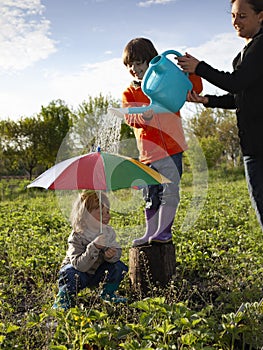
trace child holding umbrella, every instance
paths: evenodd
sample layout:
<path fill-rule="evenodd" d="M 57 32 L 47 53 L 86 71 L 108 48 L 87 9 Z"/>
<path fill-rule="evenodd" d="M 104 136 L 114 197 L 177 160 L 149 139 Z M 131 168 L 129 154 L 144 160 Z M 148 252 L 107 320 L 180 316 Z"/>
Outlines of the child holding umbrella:
<path fill-rule="evenodd" d="M 121 247 L 116 241 L 116 234 L 113 228 L 108 224 L 110 219 L 110 205 L 108 197 L 102 191 L 99 196 L 96 191 L 88 190 L 80 194 L 72 209 L 71 217 L 72 231 L 68 239 L 68 250 L 60 268 L 58 281 L 59 291 L 55 302 L 53 306 L 54 309 L 61 308 L 66 310 L 75 305 L 75 299 L 79 291 L 88 287 L 98 287 L 102 282 L 103 286 L 100 296 L 104 300 L 117 303 L 126 301 L 126 299 L 115 295 L 115 293 L 128 268 L 120 259 L 122 251 Z"/>

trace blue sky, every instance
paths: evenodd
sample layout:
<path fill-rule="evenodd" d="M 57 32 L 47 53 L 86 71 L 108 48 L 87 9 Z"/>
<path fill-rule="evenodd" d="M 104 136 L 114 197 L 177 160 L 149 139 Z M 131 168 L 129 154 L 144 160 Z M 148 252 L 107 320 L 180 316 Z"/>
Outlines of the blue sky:
<path fill-rule="evenodd" d="M 231 24 L 231 8 L 228 0 L 108 0 L 0 0 L 0 82 L 0 119 L 15 119 L 25 116 L 29 117 L 40 112 L 42 106 L 47 106 L 52 100 L 61 99 L 73 109 L 90 96 L 96 96 L 100 93 L 120 99 L 122 91 L 129 83 L 131 79 L 122 63 L 121 56 L 124 47 L 131 38 L 142 36 L 151 39 L 159 53 L 170 48 L 182 52 L 186 51 L 222 70 L 231 70 L 232 59 L 243 46 L 243 41 L 236 36 Z M 218 89 L 204 83 L 204 92 L 218 92 Z M 183 110 L 187 111 L 190 104 L 186 104 Z"/>

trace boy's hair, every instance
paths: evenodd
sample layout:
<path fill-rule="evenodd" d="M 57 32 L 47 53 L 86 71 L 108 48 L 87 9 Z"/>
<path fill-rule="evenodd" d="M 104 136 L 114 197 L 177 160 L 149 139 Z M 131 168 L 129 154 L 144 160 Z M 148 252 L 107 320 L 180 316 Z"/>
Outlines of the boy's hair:
<path fill-rule="evenodd" d="M 140 37 L 142 38 L 135 38 L 130 41 L 126 46 L 124 49 L 123 54 L 123 62 L 125 66 L 129 65 L 133 62 L 137 61 L 142 62 L 142 63 L 146 61 L 148 65 L 152 58 L 153 58 L 158 55 L 158 53 L 151 41 L 148 39 L 144 38 Z"/>
<path fill-rule="evenodd" d="M 76 232 L 80 232 L 85 228 L 87 220 L 88 215 L 91 211 L 100 207 L 100 200 L 102 208 L 104 206 L 108 208 L 110 207 L 109 199 L 104 192 L 97 193 L 96 191 L 92 190 L 86 190 L 79 194 L 77 199 L 72 208 L 71 217 L 70 216 L 72 228 Z"/>

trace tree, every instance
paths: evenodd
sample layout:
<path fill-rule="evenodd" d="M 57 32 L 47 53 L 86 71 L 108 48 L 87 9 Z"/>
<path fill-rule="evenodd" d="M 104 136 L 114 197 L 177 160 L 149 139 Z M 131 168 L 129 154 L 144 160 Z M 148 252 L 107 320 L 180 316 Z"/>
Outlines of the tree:
<path fill-rule="evenodd" d="M 22 119 L 16 122 L 9 119 L 1 122 L 1 136 L 2 160 L 3 168 L 1 173 L 9 174 L 10 173 L 16 175 L 24 175 L 28 169 L 24 165 L 23 157 L 25 146 L 24 146 L 27 141 L 26 135 L 24 134 L 22 126 L 23 126 Z"/>
<path fill-rule="evenodd" d="M 222 160 L 227 161 L 231 160 L 235 166 L 236 165 L 240 152 L 239 141 L 235 115 L 233 111 L 218 109 L 204 108 L 200 108 L 195 116 L 187 122 L 187 126 L 188 136 L 191 141 L 191 134 L 198 138 L 199 142 L 207 159 L 208 168 L 214 166 Z"/>
<path fill-rule="evenodd" d="M 70 129 L 72 125 L 74 116 L 72 112 L 63 100 L 57 100 L 52 102 L 46 107 L 41 106 L 41 111 L 38 115 L 39 139 L 39 150 L 38 159 L 39 163 L 47 168 L 53 165 L 55 161 L 60 147 L 63 141 Z"/>
<path fill-rule="evenodd" d="M 15 154 L 16 158 L 18 155 L 22 166 L 28 173 L 31 180 L 33 173 L 33 171 L 38 164 L 38 160 L 41 150 L 39 142 L 41 130 L 39 126 L 38 120 L 35 118 L 25 118 L 18 121 L 18 126 L 20 135 L 19 150 L 20 151 Z"/>
<path fill-rule="evenodd" d="M 25 173 L 29 174 L 31 180 L 33 172 L 37 167 L 40 172 L 54 164 L 59 147 L 68 131 L 71 124 L 71 111 L 62 101 L 58 100 L 50 103 L 47 107 L 42 107 L 40 114 L 34 117 L 28 117 L 22 118 L 17 121 L 7 120 L 1 122 L 1 144 L 4 172 L 14 175 L 19 174 L 25 175 Z"/>
<path fill-rule="evenodd" d="M 220 141 L 223 146 L 223 151 L 226 159 L 231 160 L 234 166 L 238 165 L 241 154 L 240 144 L 238 134 L 238 130 L 235 112 L 227 110 L 221 111 L 223 110 L 218 110 L 218 114 L 220 121 L 218 128 L 218 137 Z"/>
<path fill-rule="evenodd" d="M 1 142 L 1 174 L 4 175 L 8 174 L 9 172 L 14 170 L 16 161 L 14 158 L 14 155 L 12 151 L 14 146 L 16 146 L 11 142 L 12 138 L 12 135 L 16 133 L 14 129 L 15 129 L 15 123 L 10 120 L 4 120 L 0 122 Z"/>
<path fill-rule="evenodd" d="M 188 121 L 187 125 L 187 129 L 190 134 L 193 133 L 196 137 L 200 139 L 201 138 L 211 136 L 216 134 L 217 127 L 217 123 L 218 124 L 216 115 L 214 113 L 213 109 L 207 108 L 203 108 L 198 111 L 196 115 Z"/>
<path fill-rule="evenodd" d="M 223 145 L 219 143 L 217 136 L 210 136 L 206 137 L 202 137 L 200 140 L 200 145 L 203 150 L 206 160 L 208 168 L 212 168 L 216 166 L 222 154 L 223 150 Z"/>

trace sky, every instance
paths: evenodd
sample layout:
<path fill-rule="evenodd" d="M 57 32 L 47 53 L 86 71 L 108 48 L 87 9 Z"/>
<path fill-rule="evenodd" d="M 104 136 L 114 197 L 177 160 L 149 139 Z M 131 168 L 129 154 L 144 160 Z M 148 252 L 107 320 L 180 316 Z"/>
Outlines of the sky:
<path fill-rule="evenodd" d="M 231 24 L 231 8 L 229 0 L 61 0 L 0 0 L 0 119 L 16 119 L 33 116 L 41 111 L 41 106 L 47 106 L 52 101 L 62 99 L 70 108 L 75 109 L 90 96 L 94 97 L 100 94 L 120 100 L 122 92 L 130 82 L 131 78 L 121 59 L 124 47 L 134 37 L 145 37 L 151 40 L 159 53 L 171 48 L 182 53 L 187 52 L 221 70 L 231 71 L 233 58 L 244 45 L 242 39 L 238 38 Z M 204 81 L 204 93 L 221 93 L 218 89 Z M 186 102 L 182 113 L 190 113 L 192 106 Z"/>

